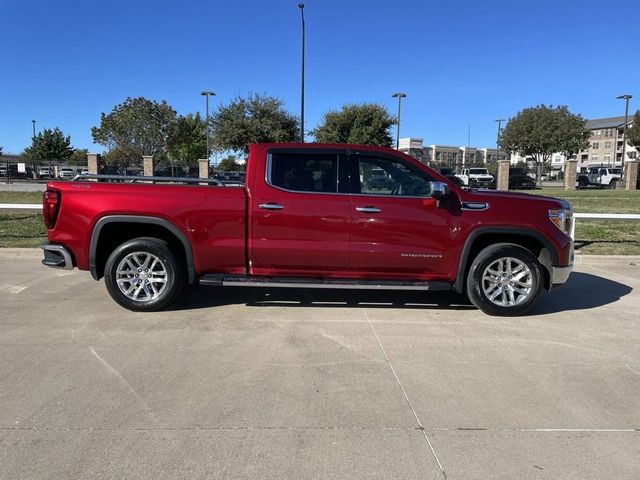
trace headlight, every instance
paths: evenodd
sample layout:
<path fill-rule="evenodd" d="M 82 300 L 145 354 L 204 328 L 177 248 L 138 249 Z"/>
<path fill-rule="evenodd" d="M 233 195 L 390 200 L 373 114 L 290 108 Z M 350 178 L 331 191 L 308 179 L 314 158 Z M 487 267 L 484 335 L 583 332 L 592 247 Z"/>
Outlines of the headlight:
<path fill-rule="evenodd" d="M 559 209 L 550 209 L 548 213 L 549 219 L 563 232 L 570 237 L 571 232 L 572 222 L 572 212 L 571 208 L 561 208 Z"/>

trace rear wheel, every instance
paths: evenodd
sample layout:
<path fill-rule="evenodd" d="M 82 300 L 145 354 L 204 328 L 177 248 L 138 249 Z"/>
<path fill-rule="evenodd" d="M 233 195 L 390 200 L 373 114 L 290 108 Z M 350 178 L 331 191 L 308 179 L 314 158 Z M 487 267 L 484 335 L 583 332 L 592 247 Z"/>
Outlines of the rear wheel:
<path fill-rule="evenodd" d="M 471 302 L 484 312 L 491 315 L 504 316 L 515 316 L 523 314 L 536 303 L 542 291 L 543 283 L 541 265 L 532 253 L 519 245 L 503 243 L 490 246 L 481 251 L 473 261 L 467 280 L 467 293 Z"/>
<path fill-rule="evenodd" d="M 618 180 L 616 179 L 612 179 L 609 184 L 610 188 L 612 189 L 616 189 L 617 187 Z"/>
<path fill-rule="evenodd" d="M 184 275 L 181 267 L 165 241 L 154 238 L 141 237 L 123 243 L 110 254 L 105 266 L 105 284 L 110 295 L 118 303 L 129 310 L 138 311 L 155 311 L 164 309 L 174 301 L 184 286 Z"/>

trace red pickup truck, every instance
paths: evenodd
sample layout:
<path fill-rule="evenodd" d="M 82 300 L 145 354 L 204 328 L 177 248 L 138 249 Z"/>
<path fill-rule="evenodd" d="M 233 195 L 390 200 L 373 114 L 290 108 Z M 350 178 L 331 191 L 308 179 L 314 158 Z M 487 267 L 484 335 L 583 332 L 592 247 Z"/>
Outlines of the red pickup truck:
<path fill-rule="evenodd" d="M 566 282 L 573 267 L 573 243 L 570 237 L 571 206 L 563 200 L 535 195 L 463 189 L 411 157 L 391 149 L 361 145 L 301 144 L 258 144 L 250 147 L 245 186 L 136 183 L 142 179 L 122 177 L 122 183 L 106 182 L 102 176 L 85 176 L 71 182 L 50 182 L 43 197 L 43 215 L 50 241 L 43 246 L 45 265 L 58 268 L 89 270 L 96 281 L 104 277 L 107 289 L 115 301 L 129 309 L 139 311 L 162 310 L 174 301 L 185 284 L 276 287 L 452 290 L 464 294 L 485 313 L 496 315 L 519 315 L 535 304 L 544 289 L 550 290 Z"/>

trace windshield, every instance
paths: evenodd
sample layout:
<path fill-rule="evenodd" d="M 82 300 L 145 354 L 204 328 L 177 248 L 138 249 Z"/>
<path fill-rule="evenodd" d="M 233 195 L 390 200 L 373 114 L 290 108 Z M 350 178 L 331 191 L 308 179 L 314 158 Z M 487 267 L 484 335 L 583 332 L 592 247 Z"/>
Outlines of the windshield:
<path fill-rule="evenodd" d="M 488 170 L 484 168 L 473 168 L 469 170 L 471 174 L 479 174 L 484 175 L 488 174 Z"/>

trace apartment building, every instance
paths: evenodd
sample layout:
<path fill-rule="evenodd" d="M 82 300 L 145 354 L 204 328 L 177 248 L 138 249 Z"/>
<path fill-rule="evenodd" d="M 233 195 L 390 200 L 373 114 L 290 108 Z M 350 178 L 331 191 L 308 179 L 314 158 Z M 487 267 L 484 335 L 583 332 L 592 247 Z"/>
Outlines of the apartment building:
<path fill-rule="evenodd" d="M 579 167 L 585 167 L 593 165 L 604 165 L 611 166 L 620 165 L 622 161 L 622 154 L 624 123 L 624 116 L 615 117 L 587 120 L 586 127 L 590 132 L 589 146 L 586 150 L 579 152 L 577 158 L 579 162 Z M 626 149 L 627 155 L 627 159 L 639 157 L 636 149 L 627 144 Z M 631 115 L 628 120 L 631 126 L 633 118 Z"/>

